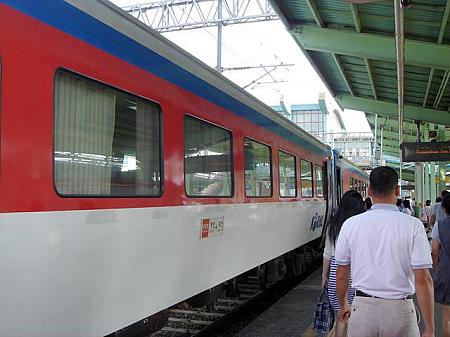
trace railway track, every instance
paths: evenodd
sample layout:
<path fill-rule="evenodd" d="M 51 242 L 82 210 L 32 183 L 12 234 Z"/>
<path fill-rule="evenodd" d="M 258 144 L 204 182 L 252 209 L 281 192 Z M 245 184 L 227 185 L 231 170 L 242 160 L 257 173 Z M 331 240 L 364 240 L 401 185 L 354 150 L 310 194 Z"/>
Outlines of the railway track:
<path fill-rule="evenodd" d="M 168 323 L 159 331 L 149 337 L 194 337 L 217 336 L 226 336 L 225 330 L 232 324 L 236 324 L 236 317 L 239 316 L 238 320 L 249 320 L 249 317 L 245 318 L 245 311 L 253 312 L 253 317 L 255 313 L 251 306 L 260 307 L 255 311 L 260 311 L 256 316 L 260 314 L 310 274 L 318 265 L 319 257 L 315 254 L 313 250 L 305 250 L 304 255 L 304 263 L 301 274 L 295 277 L 289 277 L 279 282 L 267 289 L 261 290 L 257 275 L 247 275 L 244 277 L 240 277 L 237 286 L 239 290 L 235 296 L 224 295 L 215 300 L 211 305 L 201 308 L 191 308 L 184 302 L 169 309 L 169 316 Z M 271 296 L 271 300 L 266 299 Z"/>

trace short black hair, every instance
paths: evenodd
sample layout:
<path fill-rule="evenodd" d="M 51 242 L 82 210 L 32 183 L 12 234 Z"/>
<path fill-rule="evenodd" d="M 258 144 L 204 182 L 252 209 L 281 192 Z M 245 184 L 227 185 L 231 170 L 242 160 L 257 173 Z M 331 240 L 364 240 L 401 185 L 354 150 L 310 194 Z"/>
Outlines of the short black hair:
<path fill-rule="evenodd" d="M 446 190 L 443 190 L 441 193 L 442 198 L 444 198 L 446 195 L 450 194 L 450 192 Z"/>
<path fill-rule="evenodd" d="M 426 206 L 430 206 L 431 204 L 431 200 L 426 200 Z"/>
<path fill-rule="evenodd" d="M 403 199 L 403 206 L 406 208 L 411 209 L 411 204 L 409 199 L 405 199 L 404 201 Z"/>
<path fill-rule="evenodd" d="M 446 213 L 450 215 L 450 193 L 448 193 L 443 199 L 441 203 L 442 208 L 445 209 Z"/>
<path fill-rule="evenodd" d="M 374 169 L 370 174 L 369 181 L 371 190 L 378 196 L 384 197 L 388 195 L 393 192 L 398 185 L 398 175 L 396 171 L 392 168 L 387 166 L 381 166 Z"/>

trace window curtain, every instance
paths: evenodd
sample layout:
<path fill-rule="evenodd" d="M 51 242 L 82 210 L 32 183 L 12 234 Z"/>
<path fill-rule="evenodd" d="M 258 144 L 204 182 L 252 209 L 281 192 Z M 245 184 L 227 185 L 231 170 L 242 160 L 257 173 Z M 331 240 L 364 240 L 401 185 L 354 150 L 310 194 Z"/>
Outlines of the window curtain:
<path fill-rule="evenodd" d="M 111 191 L 112 141 L 113 143 L 116 104 L 115 94 L 113 90 L 69 74 L 60 72 L 56 75 L 55 89 L 55 181 L 58 192 L 62 194 L 78 195 L 110 195 Z"/>
<path fill-rule="evenodd" d="M 159 147 L 159 109 L 155 106 L 149 104 L 143 101 L 139 100 L 137 102 L 136 119 L 136 154 L 138 166 L 136 180 L 136 195 L 153 195 L 159 193 L 159 174 L 160 168 Z"/>

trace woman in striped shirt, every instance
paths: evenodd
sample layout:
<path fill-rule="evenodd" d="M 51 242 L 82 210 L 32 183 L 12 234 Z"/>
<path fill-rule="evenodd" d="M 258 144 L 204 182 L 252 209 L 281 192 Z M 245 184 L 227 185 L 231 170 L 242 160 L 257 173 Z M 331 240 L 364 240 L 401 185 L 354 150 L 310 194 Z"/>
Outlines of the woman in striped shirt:
<path fill-rule="evenodd" d="M 340 203 L 335 215 L 332 219 L 326 232 L 325 247 L 323 255 L 322 287 L 327 287 L 329 300 L 332 307 L 335 312 L 335 317 L 338 317 L 339 305 L 336 288 L 336 271 L 337 267 L 334 256 L 336 242 L 343 223 L 349 218 L 355 215 L 362 213 L 366 210 L 363 199 L 360 193 L 351 189 L 343 195 Z M 344 324 L 338 321 L 336 323 L 336 337 L 346 337 L 346 328 Z M 348 301 L 351 305 L 354 295 L 354 291 L 349 291 L 348 296 Z"/>

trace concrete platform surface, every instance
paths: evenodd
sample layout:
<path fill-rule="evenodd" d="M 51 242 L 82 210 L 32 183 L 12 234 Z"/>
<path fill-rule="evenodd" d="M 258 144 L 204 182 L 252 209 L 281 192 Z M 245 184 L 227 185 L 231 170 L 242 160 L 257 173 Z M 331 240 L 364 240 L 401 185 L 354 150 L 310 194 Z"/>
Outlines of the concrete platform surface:
<path fill-rule="evenodd" d="M 312 320 L 316 302 L 321 290 L 321 268 L 318 268 L 314 273 L 288 293 L 266 311 L 249 324 L 237 334 L 233 337 L 314 337 L 312 330 Z M 440 336 L 440 305 L 436 303 L 435 307 L 436 313 L 435 317 L 436 321 L 436 336 Z M 421 332 L 423 330 L 423 320 L 419 324 Z M 418 311 L 418 305 L 415 298 L 416 307 Z"/>

